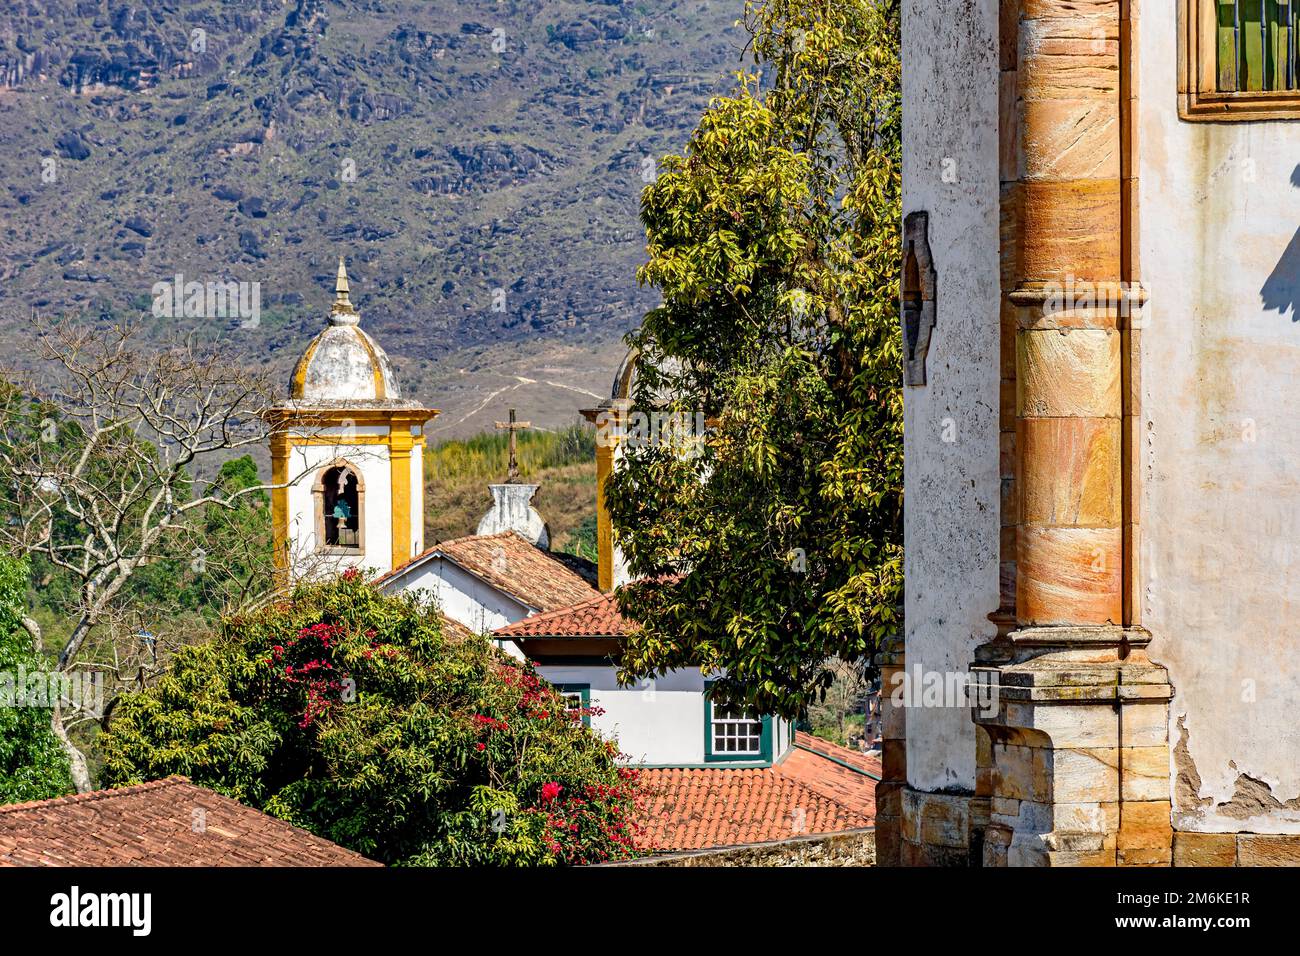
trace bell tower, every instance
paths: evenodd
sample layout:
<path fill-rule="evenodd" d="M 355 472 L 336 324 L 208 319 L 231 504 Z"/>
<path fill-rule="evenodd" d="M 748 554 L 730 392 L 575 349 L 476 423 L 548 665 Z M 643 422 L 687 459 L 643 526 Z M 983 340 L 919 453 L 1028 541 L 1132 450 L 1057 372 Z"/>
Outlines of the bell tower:
<path fill-rule="evenodd" d="M 360 316 L 350 299 L 350 286 L 343 259 L 339 259 L 335 296 L 325 328 L 307 346 L 292 374 L 288 399 L 275 404 L 266 416 L 271 429 L 273 531 L 277 571 L 283 582 L 355 568 L 377 573 L 389 572 L 423 550 L 423 469 L 424 427 L 438 412 L 403 397 L 388 356 L 360 326 Z"/>

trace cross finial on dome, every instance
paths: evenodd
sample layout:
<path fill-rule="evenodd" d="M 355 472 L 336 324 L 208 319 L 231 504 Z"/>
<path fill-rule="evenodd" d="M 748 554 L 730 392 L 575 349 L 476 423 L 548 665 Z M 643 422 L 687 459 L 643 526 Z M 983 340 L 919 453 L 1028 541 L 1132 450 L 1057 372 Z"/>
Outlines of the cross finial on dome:
<path fill-rule="evenodd" d="M 336 298 L 331 309 L 332 314 L 356 315 L 356 311 L 349 297 L 350 289 L 344 259 L 340 256 L 338 267 L 335 290 Z"/>

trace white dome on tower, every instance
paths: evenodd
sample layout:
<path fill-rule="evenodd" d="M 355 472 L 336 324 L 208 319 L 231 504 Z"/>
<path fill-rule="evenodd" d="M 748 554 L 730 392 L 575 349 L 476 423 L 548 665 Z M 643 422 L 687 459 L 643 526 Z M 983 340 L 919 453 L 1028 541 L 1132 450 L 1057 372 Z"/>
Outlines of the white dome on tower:
<path fill-rule="evenodd" d="M 359 316 L 349 297 L 349 285 L 344 263 L 340 258 L 336 283 L 336 295 L 327 327 L 310 342 L 294 369 L 290 386 L 290 396 L 294 400 L 310 404 L 319 403 L 392 402 L 401 400 L 400 388 L 390 361 L 384 351 L 359 325 Z"/>

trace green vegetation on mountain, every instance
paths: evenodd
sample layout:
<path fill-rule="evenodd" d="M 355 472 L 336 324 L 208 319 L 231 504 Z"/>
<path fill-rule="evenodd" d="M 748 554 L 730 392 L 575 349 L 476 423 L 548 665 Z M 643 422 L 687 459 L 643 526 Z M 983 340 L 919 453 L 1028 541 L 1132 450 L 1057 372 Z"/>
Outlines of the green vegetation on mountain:
<path fill-rule="evenodd" d="M 520 477 L 541 485 L 533 503 L 550 528 L 553 549 L 572 553 L 595 560 L 595 531 L 596 487 L 594 429 L 582 422 L 554 432 L 522 431 L 517 435 Z M 492 505 L 487 484 L 504 480 L 508 466 L 508 441 L 504 432 L 490 432 L 462 440 L 449 440 L 432 445 L 426 456 L 426 540 L 431 543 L 474 533 L 479 521 Z"/>

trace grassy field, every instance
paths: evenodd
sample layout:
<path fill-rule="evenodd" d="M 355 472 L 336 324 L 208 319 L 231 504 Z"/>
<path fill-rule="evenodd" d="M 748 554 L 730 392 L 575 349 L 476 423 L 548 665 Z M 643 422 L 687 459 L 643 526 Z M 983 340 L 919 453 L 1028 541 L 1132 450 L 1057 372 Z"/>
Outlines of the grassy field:
<path fill-rule="evenodd" d="M 552 548 L 595 558 L 592 548 L 596 502 L 594 429 L 580 422 L 556 431 L 525 431 L 518 435 L 520 476 L 541 485 L 533 504 L 550 527 Z M 487 484 L 504 480 L 508 466 L 507 437 L 502 431 L 439 442 L 428 449 L 425 460 L 426 504 L 426 540 L 429 544 L 473 533 L 492 503 Z"/>

